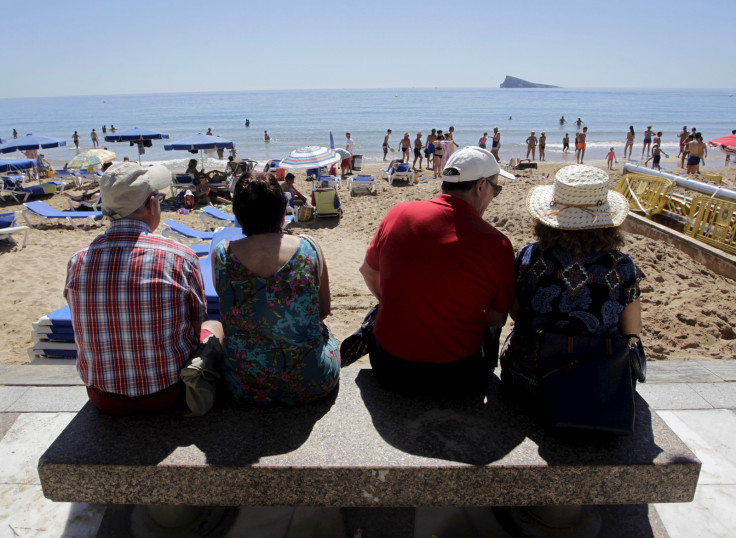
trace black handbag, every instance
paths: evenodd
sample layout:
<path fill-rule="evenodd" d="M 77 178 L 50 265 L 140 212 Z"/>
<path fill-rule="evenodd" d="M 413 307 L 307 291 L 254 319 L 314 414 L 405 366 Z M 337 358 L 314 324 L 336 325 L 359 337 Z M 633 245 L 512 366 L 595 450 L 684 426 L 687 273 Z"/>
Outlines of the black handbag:
<path fill-rule="evenodd" d="M 623 336 L 609 335 L 573 335 L 546 331 L 541 333 L 537 356 L 538 371 L 543 401 L 550 424 L 556 428 L 619 435 L 633 434 L 635 419 L 635 382 L 645 380 L 646 362 L 641 342 L 632 343 L 632 335 Z"/>

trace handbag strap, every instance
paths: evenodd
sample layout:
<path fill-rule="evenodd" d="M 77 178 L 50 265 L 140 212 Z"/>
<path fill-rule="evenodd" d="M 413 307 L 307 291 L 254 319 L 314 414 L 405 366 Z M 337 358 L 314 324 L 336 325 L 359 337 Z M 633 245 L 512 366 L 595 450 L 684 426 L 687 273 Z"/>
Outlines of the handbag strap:
<path fill-rule="evenodd" d="M 316 253 L 317 259 L 318 277 L 321 277 L 323 271 L 324 263 L 323 255 L 321 249 L 314 238 L 306 234 L 300 234 L 300 237 L 309 242 L 314 249 Z"/>

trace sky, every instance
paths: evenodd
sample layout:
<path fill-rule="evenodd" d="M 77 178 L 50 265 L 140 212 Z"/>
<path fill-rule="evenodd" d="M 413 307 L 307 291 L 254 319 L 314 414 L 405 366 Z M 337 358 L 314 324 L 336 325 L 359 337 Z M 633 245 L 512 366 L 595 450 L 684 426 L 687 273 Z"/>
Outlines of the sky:
<path fill-rule="evenodd" d="M 72 0 L 68 2 L 37 0 L 28 3 L 4 2 L 0 9 L 3 31 L 0 62 L 4 75 L 0 98 L 143 93 L 293 89 L 390 88 L 431 87 L 497 88 L 507 75 L 539 83 L 575 88 L 736 88 L 736 71 L 724 46 L 733 43 L 734 2 L 725 0 L 615 1 L 584 0 L 468 1 L 457 0 L 405 2 L 379 0 L 343 2 L 280 0 L 219 0 L 215 2 L 180 0 Z"/>

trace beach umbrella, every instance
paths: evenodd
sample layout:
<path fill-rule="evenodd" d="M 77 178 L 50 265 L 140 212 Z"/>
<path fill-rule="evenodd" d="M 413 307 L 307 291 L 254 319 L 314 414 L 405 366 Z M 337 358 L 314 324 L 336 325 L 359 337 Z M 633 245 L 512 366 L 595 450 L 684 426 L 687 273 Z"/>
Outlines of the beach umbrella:
<path fill-rule="evenodd" d="M 105 141 L 110 142 L 129 142 L 137 144 L 138 150 L 138 159 L 140 165 L 140 157 L 144 152 L 144 146 L 146 141 L 165 139 L 169 139 L 169 134 L 144 129 L 140 129 L 136 127 L 136 128 L 104 136 Z"/>
<path fill-rule="evenodd" d="M 16 151 L 28 151 L 52 148 L 66 145 L 66 141 L 62 139 L 29 134 L 22 137 L 10 141 L 0 145 L 0 153 L 8 153 Z"/>
<path fill-rule="evenodd" d="M 711 147 L 718 148 L 725 153 L 732 155 L 736 155 L 736 135 L 732 134 L 726 136 L 715 139 L 708 142 Z"/>
<path fill-rule="evenodd" d="M 181 150 L 196 154 L 199 150 L 201 154 L 202 167 L 204 167 L 204 150 L 231 149 L 236 145 L 231 141 L 218 136 L 199 133 L 198 134 L 163 145 L 166 151 L 177 150 Z"/>
<path fill-rule="evenodd" d="M 0 172 L 15 171 L 24 170 L 29 169 L 34 167 L 36 161 L 33 159 L 0 159 Z"/>
<path fill-rule="evenodd" d="M 86 153 L 76 155 L 68 164 L 67 168 L 78 169 L 84 169 L 101 164 L 105 162 L 111 162 L 115 160 L 116 154 L 112 151 L 100 148 L 88 150 Z"/>
<path fill-rule="evenodd" d="M 335 146 L 334 139 L 332 131 L 330 131 L 330 147 L 331 149 L 335 149 Z"/>
<path fill-rule="evenodd" d="M 284 168 L 299 169 L 320 168 L 337 162 L 341 160 L 335 149 L 315 146 L 306 146 L 293 151 L 284 159 L 280 162 L 280 166 Z"/>

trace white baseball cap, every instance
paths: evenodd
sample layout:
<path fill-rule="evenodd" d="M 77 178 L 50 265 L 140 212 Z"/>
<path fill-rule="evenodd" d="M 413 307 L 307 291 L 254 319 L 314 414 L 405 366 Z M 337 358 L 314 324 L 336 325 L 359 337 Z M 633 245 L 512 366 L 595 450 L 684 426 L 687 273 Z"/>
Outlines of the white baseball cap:
<path fill-rule="evenodd" d="M 483 178 L 488 178 L 498 174 L 509 179 L 515 179 L 514 175 L 502 169 L 491 152 L 477 146 L 466 146 L 453 153 L 445 165 L 442 171 L 442 180 L 447 182 L 454 183 L 473 181 Z"/>
<path fill-rule="evenodd" d="M 131 162 L 124 162 L 110 166 L 100 180 L 100 190 L 102 201 L 103 213 L 113 219 L 125 218 L 140 208 L 151 194 L 170 185 L 172 177 L 169 169 L 162 165 L 144 166 Z"/>

